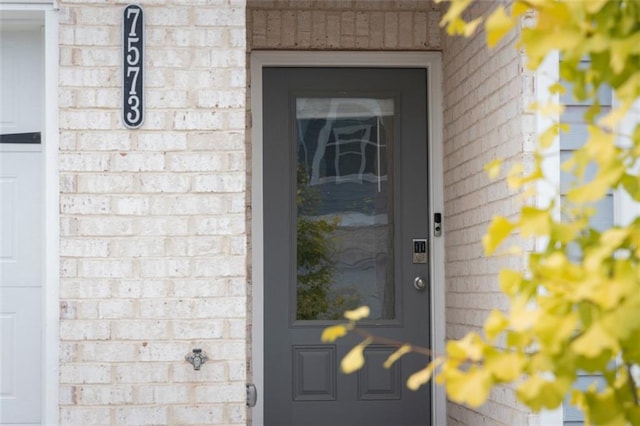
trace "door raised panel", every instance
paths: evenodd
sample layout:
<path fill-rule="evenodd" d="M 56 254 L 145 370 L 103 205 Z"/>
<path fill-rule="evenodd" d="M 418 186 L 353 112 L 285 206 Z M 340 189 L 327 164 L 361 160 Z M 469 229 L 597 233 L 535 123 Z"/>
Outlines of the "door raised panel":
<path fill-rule="evenodd" d="M 40 422 L 41 391 L 40 393 L 42 337 L 40 333 L 42 317 L 39 305 L 32 302 L 40 300 L 41 294 L 41 288 L 7 288 L 3 286 L 0 290 L 0 346 L 2 353 L 0 364 L 0 403 L 3 407 L 0 411 L 0 424 L 34 424 Z"/>
<path fill-rule="evenodd" d="M 401 399 L 402 385 L 400 368 L 401 370 L 402 360 L 400 360 L 388 368 L 384 368 L 383 363 L 392 353 L 396 351 L 395 347 L 380 346 L 376 345 L 367 347 L 364 351 L 365 364 L 363 368 L 358 371 L 358 398 L 361 400 L 397 400 Z"/>
<path fill-rule="evenodd" d="M 337 373 L 336 364 L 336 355 L 335 346 L 294 345 L 293 350 L 293 374 L 294 392 L 293 399 L 296 401 L 324 401 L 336 399 L 336 377 Z"/>

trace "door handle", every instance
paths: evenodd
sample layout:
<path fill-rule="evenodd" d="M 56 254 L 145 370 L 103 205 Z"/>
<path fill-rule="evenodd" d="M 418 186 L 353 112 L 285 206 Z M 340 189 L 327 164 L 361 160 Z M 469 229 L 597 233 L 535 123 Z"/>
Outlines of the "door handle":
<path fill-rule="evenodd" d="M 415 289 L 419 291 L 423 291 L 425 290 L 427 286 L 427 281 L 422 277 L 418 276 L 414 278 L 413 284 Z"/>

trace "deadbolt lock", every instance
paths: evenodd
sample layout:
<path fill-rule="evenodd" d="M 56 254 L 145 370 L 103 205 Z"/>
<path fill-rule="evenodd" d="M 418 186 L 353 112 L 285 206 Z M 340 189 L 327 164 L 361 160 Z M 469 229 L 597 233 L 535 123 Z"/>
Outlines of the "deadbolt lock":
<path fill-rule="evenodd" d="M 412 262 L 415 264 L 427 264 L 427 239 L 413 239 Z"/>

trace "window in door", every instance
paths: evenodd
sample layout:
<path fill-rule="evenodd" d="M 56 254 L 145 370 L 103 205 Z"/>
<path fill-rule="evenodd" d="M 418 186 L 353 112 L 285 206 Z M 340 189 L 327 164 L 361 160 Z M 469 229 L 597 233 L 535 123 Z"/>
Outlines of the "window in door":
<path fill-rule="evenodd" d="M 296 101 L 297 167 L 297 320 L 339 319 L 344 311 L 363 305 L 371 306 L 371 319 L 393 319 L 395 310 L 392 251 L 393 231 L 393 185 L 387 168 L 393 163 L 394 99 L 319 97 L 298 97 Z"/>

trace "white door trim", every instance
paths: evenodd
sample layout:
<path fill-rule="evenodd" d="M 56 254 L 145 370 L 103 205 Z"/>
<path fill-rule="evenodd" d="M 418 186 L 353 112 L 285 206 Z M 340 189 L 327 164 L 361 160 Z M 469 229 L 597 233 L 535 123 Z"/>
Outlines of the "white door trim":
<path fill-rule="evenodd" d="M 44 152 L 45 160 L 44 203 L 45 207 L 44 246 L 45 250 L 44 305 L 44 349 L 43 424 L 57 425 L 59 421 L 59 314 L 60 256 L 59 251 L 60 239 L 59 196 L 60 192 L 59 181 L 59 162 L 58 158 L 59 146 L 58 109 L 58 66 L 59 62 L 58 29 L 58 10 L 49 6 L 45 11 L 45 101 Z"/>
<path fill-rule="evenodd" d="M 43 180 L 42 184 L 44 197 L 43 237 L 44 259 L 43 293 L 42 356 L 42 424 L 55 425 L 59 424 L 59 266 L 59 183 L 58 152 L 59 146 L 58 127 L 58 10 L 53 1 L 48 4 L 27 4 L 23 2 L 7 3 L 0 3 L 0 15 L 5 19 L 17 17 L 14 21 L 18 25 L 33 25 L 34 20 L 43 26 L 45 79 L 44 86 L 44 124 L 42 136 L 43 150 Z"/>
<path fill-rule="evenodd" d="M 436 211 L 444 214 L 443 173 L 442 65 L 440 52 L 302 52 L 260 51 L 251 53 L 251 102 L 252 124 L 251 134 L 252 148 L 252 172 L 251 183 L 252 205 L 251 241 L 252 319 L 251 333 L 253 381 L 258 390 L 258 400 L 252 414 L 253 426 L 263 426 L 264 407 L 262 391 L 264 387 L 264 333 L 263 322 L 264 308 L 263 221 L 264 203 L 262 189 L 263 166 L 262 69 L 267 66 L 328 67 L 384 67 L 393 68 L 412 67 L 428 69 L 428 97 L 429 177 L 431 187 L 429 193 L 430 219 Z M 444 230 L 441 237 L 434 237 L 431 231 L 430 246 L 431 280 L 433 284 L 431 296 L 431 327 L 432 349 L 437 353 L 444 353 L 445 339 Z M 446 398 L 444 390 L 432 381 L 433 425 L 446 424 Z"/>

